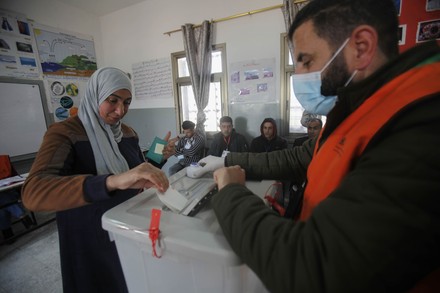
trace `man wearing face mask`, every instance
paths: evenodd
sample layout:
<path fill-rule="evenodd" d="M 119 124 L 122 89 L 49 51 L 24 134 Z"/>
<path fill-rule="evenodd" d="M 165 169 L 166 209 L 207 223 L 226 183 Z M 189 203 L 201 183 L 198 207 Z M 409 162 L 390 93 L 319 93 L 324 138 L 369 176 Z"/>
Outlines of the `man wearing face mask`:
<path fill-rule="evenodd" d="M 319 140 L 309 140 L 301 147 L 277 152 L 257 154 L 243 154 L 231 153 L 223 160 L 211 157 L 203 158 L 206 170 L 213 170 L 219 191 L 212 199 L 211 203 L 221 227 L 233 250 L 259 277 L 271 292 L 440 292 L 440 151 L 440 136 L 431 130 L 440 128 L 440 48 L 436 42 L 423 43 L 399 55 L 397 35 L 398 22 L 393 0 L 312 0 L 297 15 L 288 34 L 293 43 L 296 74 L 293 79 L 295 94 L 306 110 L 327 116 L 327 122 Z M 293 220 L 284 219 L 265 207 L 264 203 L 244 186 L 245 179 L 289 179 L 299 182 L 306 178 L 304 196 Z M 307 158 L 315 141 L 311 163 Z"/>

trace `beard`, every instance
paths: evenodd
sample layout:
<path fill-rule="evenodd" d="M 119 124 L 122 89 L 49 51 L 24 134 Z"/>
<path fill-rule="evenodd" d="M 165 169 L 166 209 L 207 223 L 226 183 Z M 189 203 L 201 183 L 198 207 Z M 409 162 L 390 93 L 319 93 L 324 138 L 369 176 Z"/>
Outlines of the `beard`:
<path fill-rule="evenodd" d="M 344 85 L 350 77 L 350 73 L 348 71 L 347 64 L 345 60 L 343 55 L 341 54 L 333 60 L 332 64 L 328 67 L 322 79 L 321 91 L 322 95 L 327 96 L 333 96 L 337 95 L 337 89 L 344 86 Z"/>

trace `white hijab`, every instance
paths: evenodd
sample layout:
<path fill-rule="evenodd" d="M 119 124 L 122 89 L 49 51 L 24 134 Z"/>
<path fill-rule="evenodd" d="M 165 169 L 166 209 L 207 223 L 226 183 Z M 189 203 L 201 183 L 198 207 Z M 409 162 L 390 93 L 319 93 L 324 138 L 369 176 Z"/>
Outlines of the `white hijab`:
<path fill-rule="evenodd" d="M 84 126 L 92 148 L 94 156 L 98 175 L 107 174 L 119 174 L 129 170 L 129 166 L 119 150 L 118 145 L 122 138 L 121 122 L 120 121 L 114 125 L 110 125 L 105 123 L 99 114 L 99 106 L 106 100 L 109 95 L 118 90 L 123 89 L 128 89 L 131 93 L 131 82 L 126 73 L 116 68 L 106 67 L 95 71 L 88 82 L 85 94 L 80 103 L 78 115 Z"/>

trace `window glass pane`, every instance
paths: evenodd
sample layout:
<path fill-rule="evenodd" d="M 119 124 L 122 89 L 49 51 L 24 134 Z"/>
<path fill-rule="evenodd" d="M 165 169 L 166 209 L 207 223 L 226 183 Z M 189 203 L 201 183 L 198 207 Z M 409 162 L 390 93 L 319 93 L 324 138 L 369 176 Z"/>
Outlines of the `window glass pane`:
<path fill-rule="evenodd" d="M 212 55 L 211 73 L 221 73 L 222 71 L 222 56 L 221 51 L 214 51 L 213 50 Z M 184 58 L 178 58 L 177 62 L 178 64 L 178 77 L 186 77 L 190 76 L 186 57 L 182 57 Z"/>
<path fill-rule="evenodd" d="M 212 52 L 212 60 L 211 73 L 221 73 L 222 71 L 222 60 L 221 51 L 216 51 Z"/>
<path fill-rule="evenodd" d="M 301 120 L 302 114 L 304 110 L 295 96 L 293 89 L 292 82 L 292 76 L 290 76 L 290 111 L 289 132 L 292 133 L 303 133 L 307 132 L 307 129 L 301 125 Z"/>
<path fill-rule="evenodd" d="M 186 57 L 182 57 L 184 58 L 178 58 L 177 62 L 178 66 L 178 77 L 186 77 L 190 76 L 187 62 Z"/>
<path fill-rule="evenodd" d="M 205 122 L 205 132 L 211 132 L 209 131 L 215 132 L 219 130 L 217 124 L 222 115 L 221 110 L 221 93 L 220 82 L 212 82 L 210 85 L 209 101 L 207 106 L 204 111 L 206 115 L 207 120 Z M 195 101 L 193 90 L 191 85 L 186 86 L 181 86 L 182 110 L 183 120 L 190 120 L 195 123 L 197 119 L 197 107 Z"/>

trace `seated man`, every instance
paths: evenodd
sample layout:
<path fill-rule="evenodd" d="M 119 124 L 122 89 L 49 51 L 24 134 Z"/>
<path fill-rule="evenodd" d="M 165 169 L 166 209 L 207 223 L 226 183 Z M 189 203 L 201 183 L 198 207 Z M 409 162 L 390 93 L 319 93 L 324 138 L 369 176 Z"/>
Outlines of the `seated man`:
<path fill-rule="evenodd" d="M 277 128 L 275 120 L 271 118 L 265 118 L 260 126 L 260 131 L 261 135 L 257 137 L 252 140 L 250 148 L 250 152 L 255 152 L 259 153 L 264 152 L 269 152 L 277 150 L 286 149 L 288 145 L 287 140 L 277 135 Z"/>
<path fill-rule="evenodd" d="M 185 135 L 181 138 L 178 138 L 178 142 L 175 146 L 175 156 L 178 156 L 179 162 L 170 167 L 169 172 L 170 176 L 176 173 L 189 165 L 194 162 L 198 162 L 203 156 L 203 152 L 205 144 L 205 140 L 195 129 L 195 124 L 190 121 L 184 121 L 182 124 L 183 134 Z"/>
<path fill-rule="evenodd" d="M 220 120 L 220 127 L 221 131 L 214 135 L 208 154 L 219 157 L 224 157 L 230 152 L 244 152 L 248 151 L 248 145 L 244 136 L 236 132 L 233 127 L 232 118 L 228 116 L 223 116 Z"/>
<path fill-rule="evenodd" d="M 303 137 L 296 138 L 293 144 L 294 147 L 302 145 L 306 140 L 318 137 L 323 125 L 322 120 L 318 118 L 310 118 L 307 123 L 307 131 L 308 135 Z"/>

